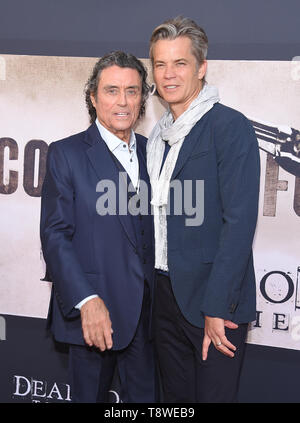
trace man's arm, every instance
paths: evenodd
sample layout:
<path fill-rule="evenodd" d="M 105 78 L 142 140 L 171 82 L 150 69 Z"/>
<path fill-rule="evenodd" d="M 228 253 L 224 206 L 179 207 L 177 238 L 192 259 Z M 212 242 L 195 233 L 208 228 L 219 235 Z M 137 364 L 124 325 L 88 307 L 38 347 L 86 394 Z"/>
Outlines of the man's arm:
<path fill-rule="evenodd" d="M 205 294 L 201 306 L 201 310 L 205 316 L 205 337 L 203 356 L 207 357 L 208 347 L 211 341 L 221 352 L 232 357 L 235 348 L 227 339 L 225 335 L 225 326 L 232 328 L 238 327 L 231 322 L 232 311 L 238 304 L 241 285 L 252 251 L 252 244 L 256 226 L 258 205 L 260 168 L 258 144 L 252 126 L 244 116 L 237 114 L 228 124 L 224 130 L 215 134 L 218 163 L 218 170 L 220 191 L 223 213 L 223 223 L 218 250 L 215 258 Z"/>
<path fill-rule="evenodd" d="M 74 308 L 82 299 L 94 294 L 94 289 L 90 286 L 77 258 L 72 245 L 72 241 L 75 230 L 74 203 L 74 193 L 69 166 L 62 149 L 57 143 L 53 143 L 49 147 L 47 159 L 46 174 L 42 189 L 40 234 L 44 258 L 50 271 L 58 301 L 65 317 L 74 317 L 80 313 Z"/>
<path fill-rule="evenodd" d="M 47 169 L 42 191 L 41 212 L 41 240 L 44 257 L 51 274 L 54 285 L 54 290 L 62 312 L 67 319 L 81 315 L 85 341 L 90 345 L 103 346 L 103 337 L 108 348 L 112 345 L 111 336 L 111 324 L 108 312 L 103 301 L 99 298 L 92 298 L 82 306 L 80 310 L 76 307 L 82 300 L 95 294 L 95 289 L 90 285 L 73 248 L 72 241 L 75 230 L 74 201 L 75 195 L 71 177 L 71 171 L 62 147 L 55 143 L 49 146 L 47 161 Z M 97 304 L 96 310 L 94 304 Z"/>

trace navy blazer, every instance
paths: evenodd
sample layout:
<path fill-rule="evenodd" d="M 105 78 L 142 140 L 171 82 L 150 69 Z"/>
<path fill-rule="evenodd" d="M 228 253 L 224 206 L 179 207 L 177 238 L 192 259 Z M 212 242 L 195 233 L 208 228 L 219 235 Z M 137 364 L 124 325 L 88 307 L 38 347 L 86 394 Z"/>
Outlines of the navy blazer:
<path fill-rule="evenodd" d="M 227 319 L 237 323 L 245 323 L 256 319 L 256 288 L 252 254 L 252 244 L 257 218 L 260 175 L 260 166 L 258 145 L 254 131 L 248 120 L 241 113 L 218 103 L 195 125 L 185 139 L 179 154 L 172 178 L 180 181 L 191 180 L 195 184 L 196 180 L 204 180 L 204 220 L 200 226 L 187 226 L 185 219 L 192 217 L 185 214 L 176 214 L 172 208 L 172 195 L 170 199 L 170 213 L 167 217 L 168 255 L 169 271 L 175 297 L 184 316 L 191 324 L 204 328 L 204 315 Z"/>
<path fill-rule="evenodd" d="M 141 256 L 141 247 L 132 216 L 120 214 L 100 216 L 96 210 L 96 202 L 100 195 L 96 190 L 97 183 L 101 180 L 111 180 L 116 184 L 118 200 L 119 171 L 94 122 L 86 131 L 50 144 L 47 159 L 47 169 L 42 191 L 41 214 L 41 237 L 43 253 L 53 284 L 48 321 L 56 340 L 67 343 L 84 345 L 81 323 L 80 311 L 74 308 L 79 302 L 90 295 L 97 294 L 102 298 L 110 314 L 113 331 L 113 349 L 117 350 L 126 347 L 133 337 L 138 323 L 142 304 L 145 278 L 152 287 L 153 281 L 153 266 L 152 219 L 150 215 L 145 223 L 150 227 L 151 235 L 147 241 L 147 264 L 143 263 Z M 141 178 L 149 184 L 146 168 L 145 153 L 146 139 L 136 133 L 137 149 Z"/>

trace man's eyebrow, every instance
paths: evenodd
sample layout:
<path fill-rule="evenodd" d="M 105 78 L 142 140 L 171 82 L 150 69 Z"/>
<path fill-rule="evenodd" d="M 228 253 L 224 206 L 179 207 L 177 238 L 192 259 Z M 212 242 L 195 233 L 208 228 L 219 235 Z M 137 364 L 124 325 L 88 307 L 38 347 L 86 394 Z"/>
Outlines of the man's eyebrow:
<path fill-rule="evenodd" d="M 188 62 L 188 59 L 184 58 L 177 58 L 179 59 L 175 59 L 174 62 L 176 63 L 181 61 Z M 159 60 L 155 60 L 154 63 L 154 64 L 165 63 L 165 61 L 161 59 L 157 59 Z"/>
<path fill-rule="evenodd" d="M 138 89 L 141 87 L 138 85 L 134 85 L 126 87 L 126 89 Z"/>
<path fill-rule="evenodd" d="M 116 85 L 106 85 L 105 84 L 104 89 L 112 89 L 110 88 L 120 89 L 120 87 Z M 130 85 L 132 86 L 127 86 L 126 89 L 130 89 L 135 88 L 133 89 L 138 89 L 141 87 L 138 85 Z"/>

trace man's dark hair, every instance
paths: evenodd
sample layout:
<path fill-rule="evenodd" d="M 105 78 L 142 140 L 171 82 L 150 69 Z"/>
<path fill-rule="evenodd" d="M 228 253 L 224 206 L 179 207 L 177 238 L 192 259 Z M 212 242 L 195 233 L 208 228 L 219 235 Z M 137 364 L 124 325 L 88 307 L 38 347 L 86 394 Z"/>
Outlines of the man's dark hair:
<path fill-rule="evenodd" d="M 104 56 L 98 60 L 94 67 L 91 75 L 89 79 L 86 84 L 85 91 L 85 99 L 88 110 L 90 117 L 90 122 L 93 123 L 96 119 L 96 111 L 91 101 L 90 96 L 92 95 L 96 97 L 99 81 L 101 74 L 102 70 L 112 66 L 117 66 L 121 68 L 129 68 L 137 70 L 140 76 L 142 84 L 142 97 L 140 110 L 139 114 L 139 118 L 145 115 L 145 105 L 149 92 L 149 86 L 147 82 L 147 71 L 142 62 L 133 55 L 125 53 L 121 51 L 114 51 Z"/>

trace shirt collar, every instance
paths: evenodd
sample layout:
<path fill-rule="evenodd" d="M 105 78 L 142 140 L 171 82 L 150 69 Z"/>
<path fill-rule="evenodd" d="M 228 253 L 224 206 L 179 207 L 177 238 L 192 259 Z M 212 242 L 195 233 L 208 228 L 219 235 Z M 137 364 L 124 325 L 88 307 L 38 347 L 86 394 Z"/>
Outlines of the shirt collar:
<path fill-rule="evenodd" d="M 119 147 L 125 144 L 127 145 L 127 143 L 126 143 L 111 132 L 104 127 L 99 121 L 97 118 L 95 122 L 99 131 L 101 136 L 107 145 L 110 150 L 113 151 L 117 149 Z M 135 134 L 131 129 L 131 134 L 129 142 L 129 146 L 130 150 L 136 150 L 136 141 Z"/>

